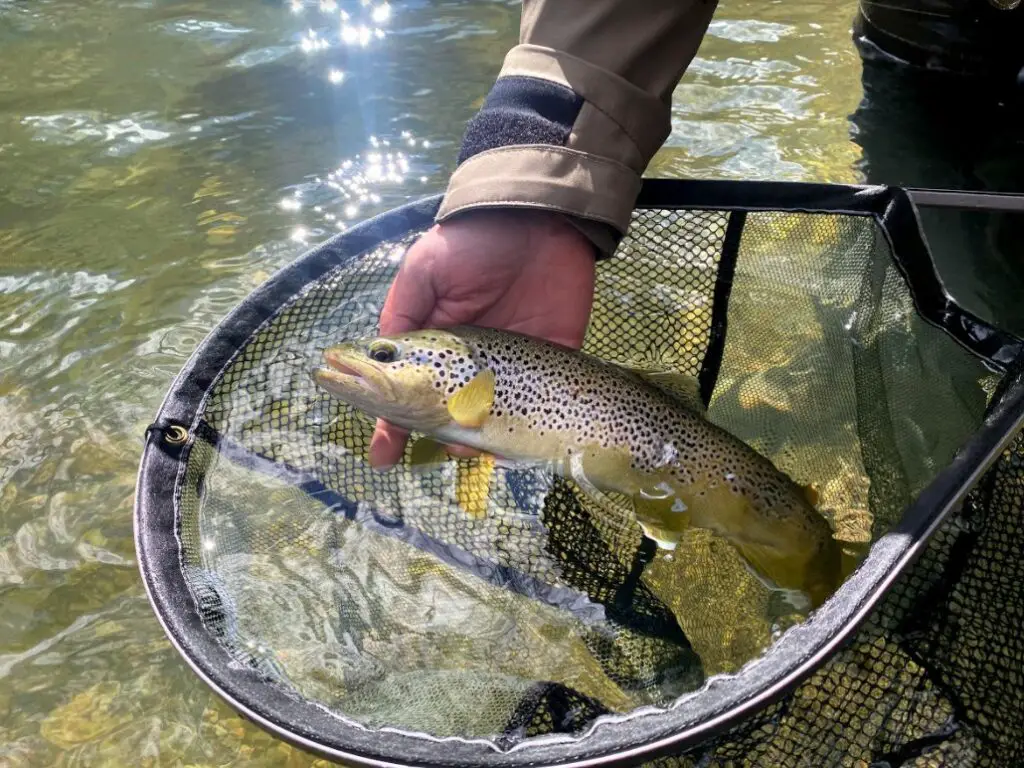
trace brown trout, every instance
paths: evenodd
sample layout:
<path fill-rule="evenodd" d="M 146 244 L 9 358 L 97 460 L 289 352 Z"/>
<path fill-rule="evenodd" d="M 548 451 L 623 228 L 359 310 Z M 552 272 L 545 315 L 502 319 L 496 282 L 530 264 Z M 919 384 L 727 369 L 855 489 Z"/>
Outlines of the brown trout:
<path fill-rule="evenodd" d="M 514 463 L 539 463 L 597 493 L 617 493 L 632 499 L 634 516 L 646 535 L 670 550 L 688 527 L 708 529 L 731 543 L 767 587 L 804 594 L 815 608 L 839 585 L 842 553 L 826 520 L 814 509 L 816 495 L 810 487 L 799 486 L 763 456 L 705 417 L 694 380 L 673 374 L 645 373 L 617 366 L 585 353 L 512 332 L 465 326 L 353 340 L 324 350 L 324 365 L 313 372 L 315 382 L 328 393 L 367 414 L 445 442 L 461 444 Z"/>

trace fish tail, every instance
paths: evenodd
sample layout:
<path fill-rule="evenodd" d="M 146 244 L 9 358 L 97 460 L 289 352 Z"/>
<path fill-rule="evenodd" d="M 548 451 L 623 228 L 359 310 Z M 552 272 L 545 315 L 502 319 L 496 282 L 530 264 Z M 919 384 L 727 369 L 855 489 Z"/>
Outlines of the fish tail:
<path fill-rule="evenodd" d="M 807 592 L 811 600 L 813 609 L 819 607 L 840 587 L 860 561 L 848 554 L 840 542 L 830 534 L 808 567 L 808 587 Z"/>
<path fill-rule="evenodd" d="M 839 584 L 845 582 L 861 563 L 866 556 L 870 548 L 870 544 L 865 542 L 838 542 L 840 564 L 839 569 Z"/>
<path fill-rule="evenodd" d="M 842 584 L 843 574 L 842 549 L 837 541 L 829 534 L 813 552 L 801 554 L 792 548 L 780 549 L 771 545 L 749 542 L 736 542 L 737 549 L 763 583 L 777 591 L 803 593 L 809 601 L 811 610 L 817 608 Z"/>

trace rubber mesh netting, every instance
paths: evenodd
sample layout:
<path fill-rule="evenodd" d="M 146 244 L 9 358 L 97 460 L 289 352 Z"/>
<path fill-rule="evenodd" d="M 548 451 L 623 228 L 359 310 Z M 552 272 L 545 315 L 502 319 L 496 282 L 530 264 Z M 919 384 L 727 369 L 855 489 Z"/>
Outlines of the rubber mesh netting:
<path fill-rule="evenodd" d="M 726 734 L 680 756 L 653 761 L 658 766 L 732 765 L 909 767 L 920 768 L 1010 767 L 1024 764 L 1024 634 L 1024 558 L 1020 557 L 1024 525 L 1024 436 L 1019 435 L 959 510 L 936 534 L 920 560 L 904 574 L 847 647 L 780 703 L 770 706 Z"/>
<path fill-rule="evenodd" d="M 365 459 L 373 422 L 316 389 L 309 375 L 326 344 L 374 332 L 385 291 L 413 234 L 345 262 L 297 294 L 247 339 L 208 390 L 188 458 L 177 509 L 183 571 L 206 627 L 240 663 L 257 669 L 274 685 L 368 727 L 491 740 L 503 748 L 542 733 L 579 733 L 601 715 L 669 705 L 716 676 L 737 672 L 803 616 L 753 576 L 729 545 L 700 530 L 691 531 L 671 555 L 655 551 L 625 510 L 596 507 L 574 483 L 533 470 L 499 469 L 481 483 L 456 483 L 455 466 L 481 472 L 474 459 L 439 466 L 372 471 Z M 981 423 L 996 377 L 976 358 L 918 315 L 883 232 L 873 217 L 764 211 L 746 213 L 743 229 L 732 230 L 727 212 L 640 210 L 615 257 L 602 262 L 585 350 L 622 365 L 683 371 L 697 377 L 710 398 L 708 417 L 759 450 L 798 482 L 817 485 L 823 512 L 853 554 L 884 533 Z M 1001 754 L 963 723 L 1002 723 L 989 738 L 1009 738 L 1020 724 L 1020 700 L 1000 700 L 1000 654 L 1021 655 L 1019 635 L 997 633 L 1009 617 L 986 609 L 985 596 L 996 590 L 1020 592 L 1020 576 L 975 563 L 983 549 L 1007 553 L 1013 530 L 993 534 L 970 509 L 952 521 L 852 645 L 787 699 L 681 762 L 745 760 L 750 754 L 771 765 L 898 764 L 937 743 L 942 756 L 981 752 L 1019 758 L 1015 741 Z M 1004 473 L 988 490 L 1019 510 L 1019 478 Z M 486 494 L 486 514 L 468 515 L 466 494 Z M 924 655 L 948 661 L 929 667 Z"/>

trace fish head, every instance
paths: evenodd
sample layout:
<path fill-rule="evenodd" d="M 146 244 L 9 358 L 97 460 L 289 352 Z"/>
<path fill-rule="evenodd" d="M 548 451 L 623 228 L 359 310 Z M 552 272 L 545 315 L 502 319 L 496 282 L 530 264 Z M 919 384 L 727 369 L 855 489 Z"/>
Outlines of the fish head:
<path fill-rule="evenodd" d="M 453 423 L 452 401 L 485 371 L 472 345 L 452 331 L 430 329 L 392 335 L 381 335 L 350 340 L 327 348 L 323 353 L 323 364 L 312 372 L 315 383 L 336 398 L 371 416 L 385 419 L 395 425 L 428 433 Z"/>

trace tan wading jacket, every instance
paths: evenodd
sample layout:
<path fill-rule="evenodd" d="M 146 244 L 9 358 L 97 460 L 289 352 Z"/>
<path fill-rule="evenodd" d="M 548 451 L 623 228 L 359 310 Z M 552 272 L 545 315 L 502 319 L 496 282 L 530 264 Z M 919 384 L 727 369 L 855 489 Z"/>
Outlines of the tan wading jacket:
<path fill-rule="evenodd" d="M 718 2 L 714 0 L 523 0 L 520 41 L 506 56 L 498 78 L 477 115 L 468 124 L 461 150 L 437 217 L 440 222 L 467 210 L 488 207 L 530 207 L 562 212 L 595 244 L 600 258 L 610 255 L 627 229 L 645 168 L 669 135 L 671 95 L 699 47 Z"/>

